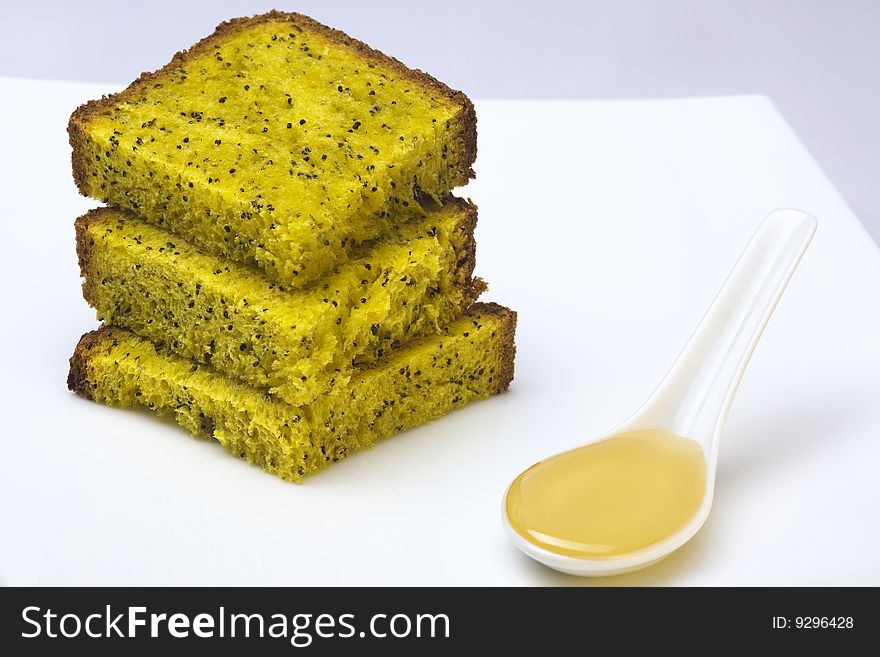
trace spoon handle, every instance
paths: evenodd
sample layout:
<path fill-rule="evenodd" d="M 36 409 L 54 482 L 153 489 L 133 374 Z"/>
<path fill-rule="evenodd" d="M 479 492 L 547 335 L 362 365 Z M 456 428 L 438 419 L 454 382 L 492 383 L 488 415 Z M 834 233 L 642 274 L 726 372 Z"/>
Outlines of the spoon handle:
<path fill-rule="evenodd" d="M 816 230 L 817 220 L 811 215 L 795 209 L 780 209 L 771 213 L 760 225 L 682 352 L 654 393 L 641 409 L 626 424 L 628 428 L 653 427 L 666 429 L 701 442 L 709 465 L 714 463 L 714 452 L 743 373 L 767 323 Z"/>

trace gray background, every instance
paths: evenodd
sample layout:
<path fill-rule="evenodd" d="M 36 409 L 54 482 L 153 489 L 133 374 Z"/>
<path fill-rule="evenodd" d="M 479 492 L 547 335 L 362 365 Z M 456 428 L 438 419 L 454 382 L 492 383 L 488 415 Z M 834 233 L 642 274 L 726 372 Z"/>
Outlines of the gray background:
<path fill-rule="evenodd" d="M 880 126 L 877 119 L 880 94 L 880 2 L 873 0 L 742 0 L 735 2 L 684 0 L 499 1 L 453 0 L 430 4 L 404 0 L 267 2 L 242 0 L 124 2 L 103 0 L 3 2 L 0 75 L 125 83 L 141 72 L 165 64 L 171 53 L 208 34 L 220 20 L 274 8 L 300 11 L 345 31 L 479 98 L 627 98 L 752 93 L 764 93 L 773 99 L 876 240 L 880 241 L 880 199 L 874 183 L 880 166 Z"/>

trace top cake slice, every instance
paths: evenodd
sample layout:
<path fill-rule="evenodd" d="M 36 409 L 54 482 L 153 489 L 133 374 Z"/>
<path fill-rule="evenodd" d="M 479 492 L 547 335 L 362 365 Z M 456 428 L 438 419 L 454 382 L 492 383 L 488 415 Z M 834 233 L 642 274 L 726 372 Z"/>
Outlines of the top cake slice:
<path fill-rule="evenodd" d="M 419 210 L 414 198 L 421 193 L 439 198 L 474 175 L 471 168 L 476 154 L 476 120 L 472 103 L 465 95 L 345 35 L 299 14 L 272 12 L 260 16 L 229 21 L 158 71 L 144 74 L 124 91 L 78 107 L 68 126 L 75 180 L 82 194 L 132 210 L 145 220 L 159 224 L 215 254 L 257 264 L 275 281 L 299 287 L 320 277 L 346 255 L 352 244 L 378 237 Z"/>

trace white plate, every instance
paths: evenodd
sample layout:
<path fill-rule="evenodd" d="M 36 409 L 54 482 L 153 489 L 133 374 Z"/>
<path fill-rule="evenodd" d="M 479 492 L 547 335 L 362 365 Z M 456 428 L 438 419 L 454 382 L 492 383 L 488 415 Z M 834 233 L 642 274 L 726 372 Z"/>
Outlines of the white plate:
<path fill-rule="evenodd" d="M 0 385 L 4 422 L 0 468 L 0 581 L 4 584 L 580 584 L 529 561 L 510 544 L 499 522 L 499 500 L 508 481 L 533 461 L 586 440 L 617 423 L 647 396 L 679 351 L 757 223 L 776 206 L 802 207 L 820 218 L 818 234 L 758 348 L 732 412 L 722 448 L 715 507 L 701 534 L 672 558 L 646 571 L 590 584 L 880 584 L 878 504 L 880 493 L 880 252 L 775 110 L 761 97 L 605 102 L 479 102 L 479 177 L 466 191 L 480 206 L 478 270 L 492 285 L 487 297 L 519 310 L 517 377 L 511 391 L 356 455 L 295 487 L 145 414 L 110 409 L 77 398 L 66 391 L 67 360 L 80 334 L 95 327 L 94 314 L 80 297 L 72 220 L 93 204 L 77 195 L 70 177 L 65 125 L 73 107 L 110 89 L 101 86 L 0 79 L 0 177 L 3 187 L 3 374 Z"/>

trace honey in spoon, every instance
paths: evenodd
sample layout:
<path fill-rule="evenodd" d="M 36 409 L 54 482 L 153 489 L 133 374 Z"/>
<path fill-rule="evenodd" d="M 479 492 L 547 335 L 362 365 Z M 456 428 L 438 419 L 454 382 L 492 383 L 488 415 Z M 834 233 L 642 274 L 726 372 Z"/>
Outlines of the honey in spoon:
<path fill-rule="evenodd" d="M 599 559 L 620 556 L 645 548 L 676 534 L 698 513 L 706 491 L 706 459 L 699 443 L 664 430 L 648 429 L 613 435 L 600 441 L 559 454 L 533 465 L 513 481 L 506 495 L 506 511 L 511 527 L 526 540 L 549 551 L 577 558 Z"/>

